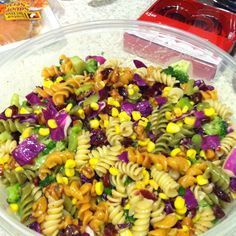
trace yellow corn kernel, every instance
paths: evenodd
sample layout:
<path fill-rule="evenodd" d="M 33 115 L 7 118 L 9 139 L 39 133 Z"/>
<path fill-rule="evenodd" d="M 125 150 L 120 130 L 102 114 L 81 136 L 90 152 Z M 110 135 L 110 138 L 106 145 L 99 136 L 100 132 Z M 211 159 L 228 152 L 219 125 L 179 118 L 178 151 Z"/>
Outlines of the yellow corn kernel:
<path fill-rule="evenodd" d="M 159 197 L 164 200 L 165 200 L 169 199 L 167 195 L 163 193 L 159 193 Z"/>
<path fill-rule="evenodd" d="M 50 80 L 44 80 L 43 85 L 43 87 L 50 88 L 53 84 L 54 83 Z"/>
<path fill-rule="evenodd" d="M 4 113 L 7 118 L 8 116 L 8 118 L 12 116 L 12 111 L 13 113 L 12 109 L 8 108 L 7 108 Z"/>
<path fill-rule="evenodd" d="M 128 202 L 124 207 L 125 210 L 129 210 L 130 208 L 130 204 Z"/>
<path fill-rule="evenodd" d="M 167 132 L 172 134 L 177 133 L 180 131 L 180 127 L 176 124 L 172 122 L 168 123 L 168 124 L 166 128 L 166 130 Z"/>
<path fill-rule="evenodd" d="M 17 172 L 21 172 L 25 170 L 20 166 L 16 167 L 15 170 Z"/>
<path fill-rule="evenodd" d="M 206 179 L 203 175 L 199 175 L 196 177 L 197 183 L 197 184 L 201 186 L 201 185 L 205 185 L 209 183 L 208 179 Z"/>
<path fill-rule="evenodd" d="M 171 120 L 173 117 L 172 113 L 168 111 L 166 112 L 165 113 L 165 117 L 167 120 Z"/>
<path fill-rule="evenodd" d="M 113 107 L 111 113 L 112 113 L 112 117 L 118 117 L 119 113 L 118 109 Z"/>
<path fill-rule="evenodd" d="M 147 151 L 149 152 L 153 152 L 155 149 L 155 143 L 151 141 L 149 141 L 147 145 Z"/>
<path fill-rule="evenodd" d="M 176 209 L 183 209 L 185 206 L 185 200 L 180 196 L 176 197 L 176 198 L 174 202 L 174 205 Z"/>
<path fill-rule="evenodd" d="M 204 110 L 204 114 L 209 117 L 215 116 L 216 114 L 216 112 L 214 108 L 210 107 L 211 108 L 205 108 Z"/>
<path fill-rule="evenodd" d="M 66 112 L 70 112 L 71 108 L 72 110 L 73 105 L 74 104 L 70 103 L 66 106 L 65 110 Z"/>
<path fill-rule="evenodd" d="M 143 182 L 147 185 L 149 183 L 150 175 L 148 171 L 144 169 L 142 175 L 143 173 Z"/>
<path fill-rule="evenodd" d="M 98 163 L 99 159 L 97 158 L 92 158 L 89 160 L 89 164 L 92 166 L 94 166 Z"/>
<path fill-rule="evenodd" d="M 157 170 L 161 171 L 163 168 L 161 164 L 157 163 L 156 162 L 155 166 L 157 169 Z"/>
<path fill-rule="evenodd" d="M 9 156 L 3 156 L 5 157 L 1 157 L 0 160 L 0 164 L 3 165 L 7 163 L 10 159 Z"/>
<path fill-rule="evenodd" d="M 132 113 L 132 117 L 134 121 L 137 121 L 141 119 L 141 113 L 138 111 L 133 111 Z"/>
<path fill-rule="evenodd" d="M 24 139 L 28 138 L 31 134 L 32 129 L 33 128 L 29 127 L 27 128 L 22 132 L 22 136 Z"/>
<path fill-rule="evenodd" d="M 189 108 L 186 104 L 182 109 L 183 114 L 184 113 L 188 112 Z"/>
<path fill-rule="evenodd" d="M 63 179 L 62 175 L 58 173 L 56 176 L 56 180 L 58 184 L 63 184 Z"/>
<path fill-rule="evenodd" d="M 33 111 L 35 112 L 34 113 L 38 115 L 39 114 L 41 113 L 41 110 L 37 109 Z"/>
<path fill-rule="evenodd" d="M 59 82 L 63 81 L 63 77 L 59 76 L 59 78 L 58 76 L 55 82 L 57 83 L 61 83 Z"/>
<path fill-rule="evenodd" d="M 179 120 L 179 121 L 176 122 L 177 125 L 181 128 L 183 126 L 183 122 Z"/>
<path fill-rule="evenodd" d="M 49 128 L 40 128 L 39 130 L 39 134 L 42 136 L 47 136 L 51 133 L 50 132 Z"/>
<path fill-rule="evenodd" d="M 115 130 L 116 134 L 120 134 L 121 132 L 121 130 L 119 125 L 115 125 Z"/>
<path fill-rule="evenodd" d="M 170 154 L 172 156 L 170 157 L 175 157 L 177 155 L 181 152 L 181 149 L 180 148 L 176 148 L 172 150 Z"/>
<path fill-rule="evenodd" d="M 146 184 L 142 181 L 137 181 L 135 186 L 137 189 L 141 189 L 145 188 Z"/>
<path fill-rule="evenodd" d="M 196 150 L 192 149 L 189 149 L 187 152 L 187 157 L 192 160 L 195 159 L 197 153 Z"/>
<path fill-rule="evenodd" d="M 77 199 L 75 198 L 72 199 L 72 204 L 75 205 L 76 205 L 77 201 Z"/>
<path fill-rule="evenodd" d="M 85 117 L 85 113 L 83 109 L 78 109 L 77 113 L 81 119 L 84 119 Z"/>
<path fill-rule="evenodd" d="M 94 120 L 90 120 L 90 127 L 94 129 L 97 129 L 99 126 L 99 121 L 96 119 L 92 119 Z"/>
<path fill-rule="evenodd" d="M 191 161 L 187 160 L 187 161 L 189 168 L 192 164 Z"/>
<path fill-rule="evenodd" d="M 124 122 L 132 120 L 131 119 L 131 117 L 124 111 L 123 111 L 119 113 L 119 116 L 120 122 Z"/>
<path fill-rule="evenodd" d="M 112 105 L 116 107 L 120 107 L 120 103 L 117 101 L 113 99 L 115 98 L 110 97 L 109 96 L 107 100 L 108 104 L 108 105 Z"/>
<path fill-rule="evenodd" d="M 104 190 L 104 187 L 103 182 L 97 182 L 95 185 L 95 190 L 97 195 L 102 195 Z"/>
<path fill-rule="evenodd" d="M 140 140 L 138 141 L 138 145 L 143 146 L 147 146 L 150 141 L 150 139 L 146 139 L 144 140 Z"/>
<path fill-rule="evenodd" d="M 199 154 L 202 158 L 206 159 L 205 151 L 203 150 L 201 150 Z"/>
<path fill-rule="evenodd" d="M 56 120 L 54 119 L 49 119 L 47 123 L 49 127 L 49 128 L 54 129 L 56 129 L 58 127 L 57 124 Z"/>
<path fill-rule="evenodd" d="M 10 204 L 10 208 L 13 212 L 17 212 L 19 209 L 19 208 L 18 204 L 14 203 L 12 203 Z"/>
<path fill-rule="evenodd" d="M 155 182 L 152 178 L 150 181 L 149 179 L 149 185 L 153 187 L 155 189 L 153 190 L 157 190 L 159 187 L 159 186 L 156 181 Z"/>
<path fill-rule="evenodd" d="M 179 219 L 177 220 L 182 220 L 185 216 L 184 215 L 176 214 L 176 217 Z"/>
<path fill-rule="evenodd" d="M 68 177 L 73 177 L 75 174 L 75 170 L 74 169 L 66 168 L 65 171 L 65 175 Z"/>
<path fill-rule="evenodd" d="M 191 126 L 194 126 L 196 119 L 195 117 L 185 117 L 184 119 L 184 123 Z"/>
<path fill-rule="evenodd" d="M 125 229 L 119 232 L 119 236 L 133 236 L 133 234 L 129 229 Z"/>
<path fill-rule="evenodd" d="M 67 177 L 62 177 L 62 180 L 63 184 L 68 185 L 68 181 L 69 182 Z"/>
<path fill-rule="evenodd" d="M 131 138 L 132 140 L 136 140 L 137 136 L 135 133 L 133 134 L 132 134 Z"/>
<path fill-rule="evenodd" d="M 104 120 L 104 124 L 103 124 L 105 128 L 107 128 L 109 124 L 109 121 L 108 120 Z"/>
<path fill-rule="evenodd" d="M 90 105 L 91 108 L 96 111 L 99 109 L 99 104 L 95 102 L 92 102 Z"/>
<path fill-rule="evenodd" d="M 65 168 L 75 168 L 76 164 L 75 160 L 70 159 L 68 160 L 67 160 L 65 164 Z"/>
<path fill-rule="evenodd" d="M 130 96 L 134 95 L 135 92 L 133 88 L 128 88 L 128 93 Z"/>
<path fill-rule="evenodd" d="M 132 88 L 135 90 L 133 91 L 139 92 L 140 90 L 138 86 L 134 84 L 133 83 Z"/>
<path fill-rule="evenodd" d="M 181 215 L 183 215 L 187 212 L 187 208 L 185 205 L 184 207 L 180 209 L 176 209 L 176 212 Z"/>
<path fill-rule="evenodd" d="M 109 169 L 109 173 L 114 176 L 118 175 L 119 174 L 119 170 L 117 168 L 113 167 L 112 167 L 110 168 Z"/>
<path fill-rule="evenodd" d="M 145 127 L 147 127 L 148 123 L 148 119 L 144 117 L 143 117 L 139 120 L 138 125 Z"/>
<path fill-rule="evenodd" d="M 26 108 L 22 107 L 19 112 L 19 114 L 29 114 L 30 113 Z"/>
<path fill-rule="evenodd" d="M 175 115 L 178 117 L 179 117 L 183 114 L 182 110 L 178 107 L 175 107 L 174 110 Z"/>

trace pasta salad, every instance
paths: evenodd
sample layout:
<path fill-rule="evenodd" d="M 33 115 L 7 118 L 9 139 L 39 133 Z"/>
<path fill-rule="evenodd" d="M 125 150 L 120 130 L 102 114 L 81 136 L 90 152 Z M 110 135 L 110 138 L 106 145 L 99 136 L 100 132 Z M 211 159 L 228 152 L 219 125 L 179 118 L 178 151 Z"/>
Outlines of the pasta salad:
<path fill-rule="evenodd" d="M 203 81 L 191 79 L 189 73 L 190 62 L 182 60 L 164 68 L 145 64 L 135 59 L 133 68 L 122 65 L 119 60 L 107 60 L 101 56 L 88 56 L 84 61 L 77 56 L 69 57 L 62 55 L 59 60 L 59 64 L 44 68 L 42 72 L 43 86 L 38 86 L 21 101 L 18 94 L 13 94 L 10 105 L 0 115 L 0 180 L 6 187 L 7 201 L 12 212 L 18 215 L 21 222 L 33 230 L 46 236 L 79 236 L 98 235 L 111 236 L 115 235 L 126 236 L 187 236 L 200 235 L 214 226 L 217 222 L 225 217 L 225 211 L 236 195 L 236 169 L 235 156 L 236 134 L 231 123 L 232 110 L 219 101 L 216 89 Z"/>

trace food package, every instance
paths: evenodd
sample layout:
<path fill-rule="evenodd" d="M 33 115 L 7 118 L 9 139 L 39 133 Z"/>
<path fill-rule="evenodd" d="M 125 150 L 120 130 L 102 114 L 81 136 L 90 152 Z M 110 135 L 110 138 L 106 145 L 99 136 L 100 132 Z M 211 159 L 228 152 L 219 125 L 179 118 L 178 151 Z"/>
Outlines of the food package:
<path fill-rule="evenodd" d="M 18 46 L 26 40 L 38 35 L 59 27 L 59 24 L 50 7 L 47 0 L 9 0 L 0 1 L 0 53 L 14 48 Z"/>
<path fill-rule="evenodd" d="M 227 52 L 232 51 L 236 41 L 236 14 L 193 0 L 158 0 L 146 11 L 140 16 L 138 20 L 157 23 L 177 28 L 196 35 L 216 45 Z M 156 33 L 156 37 L 149 37 L 135 32 L 127 31 L 124 36 L 124 47 L 126 51 L 137 54 L 142 57 L 152 61 L 155 63 L 165 64 L 166 65 L 174 61 L 177 61 L 181 59 L 186 59 L 192 62 L 193 66 L 193 76 L 210 80 L 216 73 L 221 61 L 216 55 L 206 56 L 208 53 L 203 50 L 200 44 L 197 46 L 192 44 L 190 39 L 188 46 L 180 41 L 176 33 L 176 37 L 170 36 L 168 41 L 161 33 L 161 31 Z M 172 47 L 175 43 L 176 47 Z"/>

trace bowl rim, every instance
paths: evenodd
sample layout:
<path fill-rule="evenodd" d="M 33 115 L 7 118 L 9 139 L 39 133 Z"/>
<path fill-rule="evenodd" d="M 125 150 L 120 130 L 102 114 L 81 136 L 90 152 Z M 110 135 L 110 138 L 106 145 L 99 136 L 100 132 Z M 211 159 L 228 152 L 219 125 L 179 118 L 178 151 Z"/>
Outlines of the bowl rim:
<path fill-rule="evenodd" d="M 210 42 L 188 32 L 168 26 L 160 24 L 141 21 L 135 20 L 120 20 L 114 19 L 112 20 L 103 20 L 86 22 L 82 22 L 64 26 L 53 30 L 29 40 L 24 43 L 1 57 L 0 58 L 0 65 L 3 66 L 11 62 L 11 58 L 16 58 L 18 61 L 18 57 L 23 55 L 23 53 L 28 51 L 39 49 L 54 42 L 56 38 L 60 38 L 64 35 L 72 33 L 100 29 L 121 29 L 125 28 L 126 30 L 133 29 L 137 29 L 141 26 L 143 27 L 150 28 L 153 30 L 171 33 L 174 36 L 184 37 L 188 38 L 188 43 L 197 44 L 202 44 L 203 48 L 215 53 L 219 56 L 231 66 L 236 68 L 236 62 L 233 57 L 228 54 L 218 47 Z M 24 232 L 25 235 L 31 235 L 35 234 L 29 230 L 22 224 L 14 219 L 10 216 L 5 214 L 6 211 L 0 208 L 0 222 L 3 221 L 7 222 L 9 226 L 12 226 L 20 232 Z"/>
<path fill-rule="evenodd" d="M 55 38 L 61 39 L 64 35 L 72 33 L 100 29 L 111 29 L 120 28 L 131 29 L 131 30 L 141 26 L 142 27 L 146 27 L 158 31 L 168 32 L 172 34 L 172 36 L 178 36 L 183 39 L 184 35 L 188 40 L 188 43 L 195 45 L 200 45 L 205 49 L 213 52 L 226 62 L 233 67 L 236 67 L 236 61 L 233 57 L 223 50 L 207 40 L 186 31 L 169 26 L 157 23 L 134 20 L 110 19 L 108 20 L 98 20 L 94 21 L 78 22 L 73 24 L 65 25 L 41 35 L 39 35 L 25 42 L 21 45 L 5 54 L 0 58 L 0 65 L 3 66 L 10 62 L 11 58 L 18 58 L 18 56 L 22 56 L 23 52 L 27 52 L 27 50 L 33 49 L 39 49 L 51 43 L 55 43 Z"/>

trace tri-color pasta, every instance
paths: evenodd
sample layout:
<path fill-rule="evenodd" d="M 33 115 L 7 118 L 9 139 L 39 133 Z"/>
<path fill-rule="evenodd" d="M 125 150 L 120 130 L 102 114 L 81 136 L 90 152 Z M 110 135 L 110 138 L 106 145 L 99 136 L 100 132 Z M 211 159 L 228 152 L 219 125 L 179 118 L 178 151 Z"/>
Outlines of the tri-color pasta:
<path fill-rule="evenodd" d="M 183 61 L 165 68 L 158 66 L 147 66 L 139 61 L 134 61 L 136 68 L 126 67 L 117 59 L 106 60 L 100 56 L 88 56 L 84 61 L 77 56 L 69 57 L 62 55 L 58 65 L 47 66 L 42 70 L 43 84 L 26 96 L 26 100 L 20 101 L 18 95 L 14 94 L 10 105 L 0 115 L 0 181 L 6 186 L 7 198 L 10 209 L 18 215 L 22 223 L 46 236 L 61 236 L 76 235 L 89 236 L 89 232 L 99 236 L 188 236 L 199 235 L 210 229 L 225 215 L 224 210 L 235 196 L 236 188 L 235 167 L 230 171 L 225 171 L 226 161 L 236 144 L 236 135 L 231 122 L 232 111 L 220 102 L 213 86 L 208 86 L 203 81 L 190 79 Z"/>

